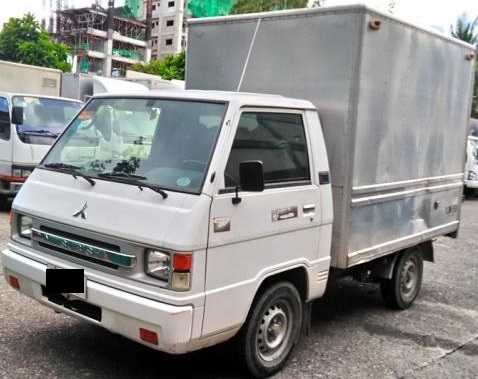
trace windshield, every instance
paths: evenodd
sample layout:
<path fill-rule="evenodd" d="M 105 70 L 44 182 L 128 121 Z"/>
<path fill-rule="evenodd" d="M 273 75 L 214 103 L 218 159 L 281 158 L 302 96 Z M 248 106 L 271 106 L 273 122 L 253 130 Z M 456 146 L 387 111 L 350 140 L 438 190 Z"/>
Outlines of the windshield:
<path fill-rule="evenodd" d="M 101 179 L 144 184 L 184 192 L 200 193 L 213 148 L 226 108 L 225 103 L 157 99 L 119 98 L 110 99 L 93 99 L 81 112 L 51 150 L 42 163 L 42 167 L 56 168 L 69 167 L 84 175 Z"/>
<path fill-rule="evenodd" d="M 75 101 L 74 101 L 29 96 L 13 96 L 12 105 L 23 108 L 23 124 L 17 126 L 17 133 L 23 143 L 51 145 L 58 135 L 61 133 L 83 104 Z"/>
<path fill-rule="evenodd" d="M 468 154 L 475 158 L 475 160 L 478 160 L 478 138 L 469 137 L 468 140 Z"/>

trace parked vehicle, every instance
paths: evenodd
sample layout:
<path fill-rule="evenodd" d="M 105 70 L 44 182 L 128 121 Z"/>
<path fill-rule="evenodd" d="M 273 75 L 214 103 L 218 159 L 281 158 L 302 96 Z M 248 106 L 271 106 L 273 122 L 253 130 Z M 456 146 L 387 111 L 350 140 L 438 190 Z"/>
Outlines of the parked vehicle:
<path fill-rule="evenodd" d="M 115 78 L 104 77 L 91 74 L 71 73 L 62 74 L 61 96 L 63 97 L 80 100 L 85 102 L 92 96 L 96 94 L 108 92 L 108 93 L 121 92 L 140 92 L 147 91 L 148 87 L 141 83 L 133 83 L 126 80 Z"/>
<path fill-rule="evenodd" d="M 467 140 L 467 148 L 465 170 L 465 185 L 464 190 L 465 196 L 472 196 L 477 194 L 478 188 L 478 119 L 470 119 L 470 133 Z"/>
<path fill-rule="evenodd" d="M 23 64 L 5 61 L 0 61 L 0 92 L 8 92 L 25 93 L 50 96 L 60 96 L 61 80 L 62 74 L 61 70 Z"/>
<path fill-rule="evenodd" d="M 411 306 L 420 291 L 424 261 L 434 261 L 432 239 L 441 235 L 455 237 L 459 227 L 465 147 L 475 62 L 473 46 L 415 26 L 364 6 L 338 7 L 192 20 L 189 25 L 186 86 L 192 90 L 94 96 L 78 114 L 22 188 L 12 205 L 11 240 L 2 255 L 5 277 L 12 287 L 53 309 L 99 325 L 152 348 L 176 354 L 200 349 L 236 337 L 248 370 L 259 378 L 280 370 L 309 322 L 311 301 L 322 296 L 330 279 L 349 274 L 359 280 L 379 282 L 385 303 L 400 310 Z"/>
<path fill-rule="evenodd" d="M 29 94 L 0 92 L 0 207 L 5 207 L 8 198 L 14 197 L 34 168 L 41 160 L 54 141 L 81 107 L 82 103 L 78 101 L 48 96 L 40 96 Z"/>

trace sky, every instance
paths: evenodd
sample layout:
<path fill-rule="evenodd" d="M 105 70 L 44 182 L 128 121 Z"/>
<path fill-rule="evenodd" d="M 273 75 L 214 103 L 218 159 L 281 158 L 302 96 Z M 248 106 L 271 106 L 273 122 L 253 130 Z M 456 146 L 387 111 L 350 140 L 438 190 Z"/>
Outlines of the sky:
<path fill-rule="evenodd" d="M 368 0 L 325 0 L 325 6 L 330 6 L 357 3 L 364 3 L 373 7 L 386 11 L 391 1 L 395 3 L 393 12 L 396 16 L 420 25 L 438 28 L 448 34 L 451 24 L 455 24 L 457 17 L 463 13 L 467 13 L 470 20 L 478 16 L 478 0 Z M 39 20 L 45 13 L 42 9 L 43 2 L 48 6 L 51 0 L 2 0 L 2 10 L 0 13 L 0 25 L 7 21 L 9 17 L 20 17 L 28 11 L 33 12 Z M 79 7 L 90 6 L 95 0 L 68 0 L 70 7 Z M 120 6 L 124 4 L 124 0 L 115 0 L 115 5 Z M 102 6 L 107 7 L 108 0 L 102 0 Z M 56 4 L 57 0 L 52 0 L 53 4 Z"/>

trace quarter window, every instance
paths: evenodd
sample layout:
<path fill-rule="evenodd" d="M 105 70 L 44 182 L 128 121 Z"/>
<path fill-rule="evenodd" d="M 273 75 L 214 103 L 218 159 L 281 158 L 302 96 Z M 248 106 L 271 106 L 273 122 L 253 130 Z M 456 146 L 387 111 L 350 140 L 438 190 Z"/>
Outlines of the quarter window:
<path fill-rule="evenodd" d="M 263 164 L 265 184 L 310 181 L 310 173 L 306 139 L 302 115 L 298 114 L 263 112 L 243 112 L 240 119 L 226 168 L 225 177 L 226 187 L 234 187 L 239 185 L 239 162 L 250 160 L 260 160 Z"/>

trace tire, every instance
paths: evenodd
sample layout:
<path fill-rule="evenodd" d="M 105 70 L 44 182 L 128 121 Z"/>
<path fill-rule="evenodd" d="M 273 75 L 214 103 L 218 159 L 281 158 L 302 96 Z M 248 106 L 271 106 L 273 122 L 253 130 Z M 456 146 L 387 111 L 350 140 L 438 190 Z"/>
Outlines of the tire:
<path fill-rule="evenodd" d="M 380 283 L 380 287 L 383 300 L 388 307 L 395 309 L 406 309 L 410 307 L 418 295 L 421 287 L 423 272 L 423 259 L 419 247 L 413 247 L 402 252 L 396 260 L 391 280 L 384 280 Z"/>
<path fill-rule="evenodd" d="M 8 198 L 6 196 L 2 195 L 0 195 L 0 210 L 8 210 Z"/>
<path fill-rule="evenodd" d="M 257 295 L 244 325 L 238 337 L 239 347 L 241 351 L 243 360 L 249 372 L 254 376 L 258 378 L 266 377 L 280 370 L 285 364 L 300 336 L 302 317 L 302 301 L 296 288 L 290 282 L 279 282 L 272 285 Z"/>

